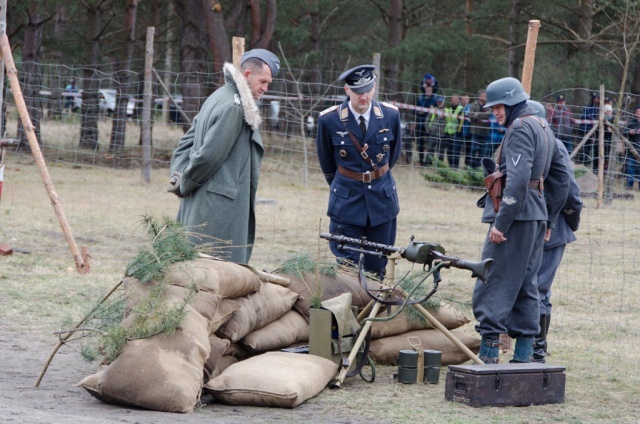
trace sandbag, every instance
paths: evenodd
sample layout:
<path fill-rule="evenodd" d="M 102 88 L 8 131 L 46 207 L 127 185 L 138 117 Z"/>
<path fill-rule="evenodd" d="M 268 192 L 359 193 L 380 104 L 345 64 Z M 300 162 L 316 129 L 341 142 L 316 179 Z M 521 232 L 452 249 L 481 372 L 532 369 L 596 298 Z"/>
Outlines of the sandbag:
<path fill-rule="evenodd" d="M 238 342 L 231 342 L 231 343 L 224 353 L 224 356 L 232 356 L 239 360 L 245 359 L 250 355 L 248 351 Z"/>
<path fill-rule="evenodd" d="M 159 283 L 154 282 L 142 283 L 137 279 L 132 277 L 128 277 L 122 280 L 125 291 L 125 310 L 123 322 L 123 327 L 128 328 L 132 324 L 135 314 L 135 310 L 141 301 L 148 299 L 151 292 Z M 209 334 L 217 328 L 213 324 L 221 319 L 218 313 L 220 303 L 223 299 L 219 296 L 214 294 L 202 291 L 192 293 L 192 298 L 188 303 L 197 312 L 203 316 L 209 322 Z M 183 287 L 170 285 L 166 285 L 163 289 L 163 294 L 160 300 L 165 306 L 169 308 L 181 305 L 190 293 L 190 289 Z"/>
<path fill-rule="evenodd" d="M 281 407 L 291 408 L 317 395 L 336 376 L 338 365 L 327 359 L 314 355 L 283 352 L 267 352 L 232 365 L 218 376 L 205 384 L 204 391 L 211 394 L 223 403 L 238 405 Z"/>
<path fill-rule="evenodd" d="M 259 290 L 262 284 L 260 278 L 249 269 L 235 263 L 211 258 L 199 258 L 194 260 L 176 263 L 169 268 L 165 274 L 165 280 L 170 284 L 187 287 L 195 283 L 200 290 L 219 295 L 225 298 L 235 298 L 248 295 Z"/>
<path fill-rule="evenodd" d="M 210 376 L 208 380 L 212 379 L 220 375 L 225 370 L 230 366 L 238 362 L 240 360 L 230 355 L 223 355 L 218 361 Z"/>
<path fill-rule="evenodd" d="M 400 314 L 389 321 L 377 322 L 373 322 L 371 326 L 371 338 L 375 339 L 392 336 L 405 333 L 409 331 L 424 329 L 435 328 L 430 322 L 417 311 L 411 314 L 405 309 Z M 444 327 L 450 330 L 458 328 L 470 322 L 470 320 L 447 304 L 442 303 L 438 309 L 427 309 Z M 392 306 L 389 316 L 397 311 L 398 306 Z M 379 317 L 384 317 L 388 315 L 385 308 Z M 406 306 L 406 308 L 411 308 L 411 306 Z"/>
<path fill-rule="evenodd" d="M 85 378 L 78 384 L 95 397 L 106 402 L 170 412 L 192 412 L 201 394 L 204 362 L 211 352 L 208 336 L 208 321 L 187 304 L 185 308 L 186 314 L 177 330 L 171 335 L 161 334 L 148 339 L 129 341 L 114 360 L 105 370 Z"/>
<path fill-rule="evenodd" d="M 311 273 L 305 273 L 302 277 L 295 275 L 286 275 L 290 280 L 289 289 L 301 295 L 294 305 L 294 309 L 300 313 L 308 322 L 310 318 L 309 310 L 312 297 L 317 297 L 319 302 L 333 298 L 345 293 L 352 293 L 352 305 L 360 309 L 367 305 L 372 299 L 360 284 L 356 276 L 338 272 L 335 276 L 319 275 L 319 284 L 316 284 L 316 274 Z M 381 288 L 381 284 L 376 282 L 368 281 L 369 290 Z"/>
<path fill-rule="evenodd" d="M 289 311 L 298 298 L 297 294 L 287 288 L 270 283 L 264 283 L 259 291 L 244 297 L 235 299 L 238 303 L 240 307 L 227 322 L 216 331 L 217 336 L 228 339 L 234 342 L 241 339 L 251 332 L 261 328 L 280 317 Z"/>
<path fill-rule="evenodd" d="M 294 310 L 291 310 L 278 319 L 257 330 L 252 332 L 238 342 L 250 353 L 264 352 L 284 348 L 296 343 L 309 340 L 309 325 L 302 315 Z"/>
<path fill-rule="evenodd" d="M 387 365 L 396 365 L 400 350 L 409 350 L 413 349 L 407 338 L 416 337 L 420 338 L 421 348 L 442 351 L 442 356 L 441 361 L 442 365 L 460 364 L 469 360 L 469 357 L 440 331 L 433 329 L 412 331 L 394 336 L 372 340 L 370 346 L 370 355 L 376 364 Z M 477 354 L 480 346 L 480 339 L 474 337 L 463 332 L 455 330 L 451 332 L 466 346 L 473 352 Z M 417 339 L 412 339 L 413 344 L 417 343 Z"/>
<path fill-rule="evenodd" d="M 240 307 L 237 301 L 233 299 L 222 299 L 216 310 L 214 315 L 211 321 L 210 330 L 210 335 L 216 332 L 221 326 L 227 322 Z"/>
<path fill-rule="evenodd" d="M 219 338 L 214 335 L 209 336 L 210 350 L 210 355 L 206 360 L 204 366 L 204 381 L 207 381 L 221 373 L 222 369 L 220 370 L 221 360 L 230 344 L 229 340 Z"/>

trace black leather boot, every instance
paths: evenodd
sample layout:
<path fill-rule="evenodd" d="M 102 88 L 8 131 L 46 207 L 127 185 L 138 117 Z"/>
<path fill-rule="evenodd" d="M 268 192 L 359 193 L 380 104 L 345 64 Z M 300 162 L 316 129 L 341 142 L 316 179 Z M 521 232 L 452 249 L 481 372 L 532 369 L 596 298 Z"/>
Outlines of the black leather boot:
<path fill-rule="evenodd" d="M 536 335 L 534 342 L 533 357 L 532 362 L 545 363 L 546 359 L 547 343 L 546 338 L 548 329 L 548 325 L 549 317 L 546 315 L 540 315 L 540 331 L 538 335 Z"/>

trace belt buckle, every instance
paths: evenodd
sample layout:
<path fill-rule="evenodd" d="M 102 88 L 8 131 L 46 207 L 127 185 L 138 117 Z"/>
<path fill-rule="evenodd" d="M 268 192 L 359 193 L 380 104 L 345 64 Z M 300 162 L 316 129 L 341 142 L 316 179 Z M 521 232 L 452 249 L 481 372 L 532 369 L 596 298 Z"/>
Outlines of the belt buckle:
<path fill-rule="evenodd" d="M 372 180 L 372 175 L 370 171 L 365 171 L 367 172 L 362 173 L 362 182 L 365 183 L 370 183 Z"/>

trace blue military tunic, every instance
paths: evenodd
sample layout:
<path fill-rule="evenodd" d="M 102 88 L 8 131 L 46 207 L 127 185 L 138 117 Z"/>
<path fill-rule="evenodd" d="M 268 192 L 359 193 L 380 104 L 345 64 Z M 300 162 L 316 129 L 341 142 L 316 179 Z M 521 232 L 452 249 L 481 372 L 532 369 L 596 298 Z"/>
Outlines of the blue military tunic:
<path fill-rule="evenodd" d="M 344 235 L 361 234 L 371 241 L 391 245 L 395 242 L 395 219 L 400 211 L 395 182 L 391 170 L 400 156 L 402 143 L 400 115 L 396 107 L 384 102 L 372 101 L 370 117 L 367 130 L 364 136 L 353 114 L 348 107 L 349 97 L 341 104 L 327 109 L 320 114 L 316 144 L 319 163 L 326 179 L 330 186 L 330 194 L 327 214 L 331 219 L 333 227 L 340 226 Z M 387 228 L 381 233 L 371 233 L 369 229 L 376 228 L 393 223 L 392 229 Z M 370 157 L 371 163 L 364 159 L 357 145 Z M 353 255 L 339 254 L 332 248 L 337 256 L 355 259 Z M 376 178 L 374 173 L 376 168 L 380 174 L 388 166 L 388 170 Z M 373 266 L 378 268 L 387 262 L 383 262 Z M 353 142 L 349 132 L 357 140 Z M 380 272 L 380 268 L 369 271 Z"/>

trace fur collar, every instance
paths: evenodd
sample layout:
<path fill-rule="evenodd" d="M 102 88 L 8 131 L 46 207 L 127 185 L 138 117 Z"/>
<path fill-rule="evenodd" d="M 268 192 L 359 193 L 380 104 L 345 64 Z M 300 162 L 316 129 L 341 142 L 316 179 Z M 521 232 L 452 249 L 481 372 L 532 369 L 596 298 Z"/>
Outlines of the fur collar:
<path fill-rule="evenodd" d="M 230 82 L 235 85 L 239 93 L 244 112 L 244 118 L 248 125 L 255 131 L 257 131 L 261 125 L 262 119 L 259 108 L 252 94 L 249 86 L 239 69 L 230 63 L 224 63 L 225 78 L 226 82 Z"/>

